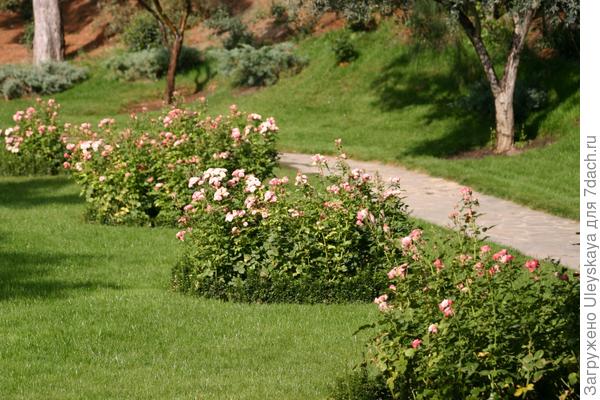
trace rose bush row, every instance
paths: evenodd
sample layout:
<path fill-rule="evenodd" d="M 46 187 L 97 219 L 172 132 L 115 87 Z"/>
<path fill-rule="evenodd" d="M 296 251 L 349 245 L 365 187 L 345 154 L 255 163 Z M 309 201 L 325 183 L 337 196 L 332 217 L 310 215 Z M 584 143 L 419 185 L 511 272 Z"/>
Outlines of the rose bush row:
<path fill-rule="evenodd" d="M 374 301 L 381 312 L 381 319 L 370 327 L 377 332 L 369 343 L 366 360 L 356 374 L 341 382 L 333 398 L 340 399 L 364 398 L 425 399 L 502 399 L 510 398 L 555 399 L 578 398 L 579 332 L 579 275 L 552 264 L 542 264 L 534 258 L 520 263 L 505 249 L 494 251 L 479 240 L 483 230 L 477 225 L 477 202 L 470 189 L 464 188 L 460 205 L 451 215 L 457 230 L 445 244 L 427 237 L 426 232 L 415 232 L 401 240 L 404 261 L 387 271 L 388 289 L 379 294 Z M 368 374 L 369 366 L 376 371 L 375 376 Z M 381 393 L 372 398 L 370 393 Z"/>
<path fill-rule="evenodd" d="M 173 225 L 191 193 L 186 183 L 189 178 L 210 166 L 230 169 L 243 168 L 261 178 L 271 175 L 277 159 L 275 145 L 277 126 L 273 118 L 263 119 L 260 115 L 241 113 L 234 105 L 227 116 L 207 117 L 204 109 L 198 111 L 173 107 L 165 114 L 157 118 L 133 115 L 127 128 L 117 131 L 111 118 L 102 120 L 96 130 L 89 123 L 72 128 L 72 137 L 80 137 L 79 141 L 68 142 L 66 149 L 64 167 L 70 170 L 79 184 L 88 204 L 88 217 L 92 220 L 110 224 L 168 224 Z"/>
<path fill-rule="evenodd" d="M 323 170 L 313 183 L 300 173 L 295 177 L 273 178 L 263 182 L 248 170 L 212 168 L 186 182 L 193 191 L 180 219 L 183 228 L 176 236 L 185 243 L 184 255 L 173 270 L 172 284 L 175 289 L 208 297 L 241 301 L 276 302 L 310 302 L 367 301 L 386 286 L 385 271 L 389 264 L 399 254 L 392 238 L 392 232 L 407 233 L 407 217 L 401 191 L 396 181 L 388 187 L 375 177 L 360 170 L 350 170 L 341 156 L 330 172 L 326 159 L 318 155 L 313 159 Z"/>
<path fill-rule="evenodd" d="M 43 101 L 38 98 L 36 107 L 30 107 L 25 110 L 16 112 L 13 116 L 14 125 L 0 132 L 0 175 L 20 175 L 57 174 L 62 168 L 64 145 L 64 127 L 60 126 L 57 121 L 60 106 L 53 100 Z"/>

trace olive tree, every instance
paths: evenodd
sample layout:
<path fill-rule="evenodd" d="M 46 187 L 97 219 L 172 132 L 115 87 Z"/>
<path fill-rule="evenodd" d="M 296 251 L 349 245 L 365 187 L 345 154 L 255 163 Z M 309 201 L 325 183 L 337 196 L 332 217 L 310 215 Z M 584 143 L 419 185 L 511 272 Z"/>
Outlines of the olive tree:
<path fill-rule="evenodd" d="M 527 34 L 535 18 L 544 16 L 546 21 L 577 25 L 579 21 L 579 0 L 434 0 L 447 12 L 448 16 L 456 20 L 472 45 L 479 59 L 494 99 L 496 135 L 495 153 L 505 153 L 513 150 L 515 129 L 514 114 L 514 94 L 521 55 L 526 43 Z M 313 0 L 319 4 L 321 10 L 331 10 L 349 13 L 381 11 L 388 13 L 395 8 L 401 8 L 410 13 L 411 5 L 421 0 Z M 488 20 L 506 19 L 511 25 L 512 37 L 504 59 L 499 63 L 494 63 L 482 34 Z"/>

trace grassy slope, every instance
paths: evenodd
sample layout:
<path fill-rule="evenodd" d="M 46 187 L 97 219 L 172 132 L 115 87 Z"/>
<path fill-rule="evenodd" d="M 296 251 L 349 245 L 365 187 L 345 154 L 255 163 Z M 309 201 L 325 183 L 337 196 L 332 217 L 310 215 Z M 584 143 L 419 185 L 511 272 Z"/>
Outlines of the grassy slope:
<path fill-rule="evenodd" d="M 329 385 L 344 367 L 358 360 L 364 337 L 352 338 L 357 327 L 372 320 L 376 313 L 371 305 L 308 306 L 290 305 L 251 305 L 229 304 L 179 295 L 168 290 L 169 269 L 178 253 L 173 230 L 98 226 L 84 223 L 81 218 L 83 206 L 77 195 L 77 188 L 64 177 L 47 178 L 0 178 L 0 371 L 0 398 L 21 399 L 129 398 L 182 399 L 312 399 L 325 397 Z"/>
<path fill-rule="evenodd" d="M 403 44 L 392 27 L 385 26 L 377 32 L 356 35 L 355 42 L 361 54 L 359 60 L 345 67 L 336 67 L 330 45 L 330 35 L 302 40 L 299 51 L 310 58 L 310 65 L 299 75 L 282 79 L 275 86 L 256 91 L 232 91 L 224 79 L 217 77 L 211 83 L 218 89 L 207 93 L 210 109 L 225 112 L 228 105 L 235 102 L 245 109 L 277 117 L 281 128 L 280 149 L 312 153 L 332 151 L 332 141 L 339 136 L 344 139 L 346 149 L 351 157 L 402 164 L 471 185 L 479 190 L 570 218 L 578 218 L 579 78 L 578 64 L 559 60 L 541 61 L 531 56 L 524 57 L 519 75 L 549 91 L 549 104 L 544 111 L 530 116 L 522 127 L 527 137 L 554 137 L 554 144 L 509 157 L 503 156 L 475 159 L 448 159 L 456 154 L 485 145 L 489 141 L 491 118 L 450 106 L 467 87 L 481 77 L 480 67 L 469 47 L 450 47 L 438 50 L 418 49 Z M 163 82 L 119 83 L 107 80 L 102 70 L 92 64 L 93 79 L 55 97 L 63 104 L 64 120 L 81 122 L 122 113 L 127 103 L 161 97 Z M 0 120 L 7 121 L 14 110 L 25 107 L 27 100 L 0 103 Z M 192 73 L 178 78 L 178 85 L 193 88 L 195 79 L 203 80 L 203 76 Z"/>

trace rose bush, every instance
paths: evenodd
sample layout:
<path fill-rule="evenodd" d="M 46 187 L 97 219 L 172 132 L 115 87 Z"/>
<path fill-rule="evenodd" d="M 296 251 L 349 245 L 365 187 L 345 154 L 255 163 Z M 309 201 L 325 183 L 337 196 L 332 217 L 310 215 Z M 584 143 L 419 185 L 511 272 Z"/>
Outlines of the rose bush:
<path fill-rule="evenodd" d="M 499 399 L 516 398 L 539 399 L 576 398 L 578 383 L 579 315 L 579 280 L 574 273 L 550 264 L 543 265 L 533 259 L 518 263 L 506 249 L 495 251 L 480 241 L 482 230 L 477 224 L 477 202 L 470 189 L 464 188 L 460 205 L 450 216 L 458 229 L 449 241 L 441 244 L 429 239 L 425 233 L 404 237 L 400 242 L 405 262 L 387 271 L 390 287 L 374 299 L 382 313 L 380 321 L 370 327 L 378 332 L 370 342 L 368 356 L 359 374 L 347 381 L 353 384 L 339 384 L 336 399 L 355 398 L 355 393 L 348 393 L 347 387 L 360 388 L 376 382 L 384 383 L 388 395 L 381 398 L 416 399 Z M 367 365 L 374 366 L 381 379 L 369 376 L 365 371 Z"/>
<path fill-rule="evenodd" d="M 38 98 L 37 107 L 30 107 L 25 110 L 16 112 L 13 116 L 14 125 L 0 132 L 0 136 L 3 144 L 0 148 L 0 174 L 7 175 L 57 174 L 61 169 L 63 158 L 64 142 L 64 128 L 57 123 L 59 105 L 52 99 L 45 102 Z"/>
<path fill-rule="evenodd" d="M 390 261 L 396 257 L 399 250 L 394 247 L 391 232 L 407 233 L 407 215 L 397 181 L 388 187 L 362 170 L 350 170 L 341 157 L 331 172 L 324 157 L 317 155 L 313 160 L 323 168 L 315 184 L 311 184 L 306 176 L 299 173 L 295 178 L 274 178 L 264 183 L 249 171 L 239 169 L 211 168 L 186 182 L 194 191 L 180 221 L 183 227 L 176 237 L 186 242 L 185 253 L 173 270 L 173 287 L 178 290 L 196 293 L 203 296 L 240 301 L 281 302 L 316 302 L 367 301 L 386 285 L 385 271 Z"/>
<path fill-rule="evenodd" d="M 227 169 L 243 168 L 261 178 L 271 175 L 277 159 L 275 145 L 277 126 L 273 118 L 263 119 L 259 114 L 244 114 L 232 105 L 229 115 L 213 117 L 205 116 L 205 110 L 196 111 L 174 107 L 158 118 L 139 117 L 133 114 L 129 127 L 116 132 L 113 119 L 105 119 L 100 122 L 97 132 L 89 123 L 72 128 L 72 136 L 81 138 L 68 144 L 64 167 L 71 170 L 76 180 L 83 188 L 82 192 L 88 204 L 88 217 L 92 220 L 110 224 L 174 224 L 192 192 L 187 185 L 188 179 L 202 171 L 209 165 Z"/>

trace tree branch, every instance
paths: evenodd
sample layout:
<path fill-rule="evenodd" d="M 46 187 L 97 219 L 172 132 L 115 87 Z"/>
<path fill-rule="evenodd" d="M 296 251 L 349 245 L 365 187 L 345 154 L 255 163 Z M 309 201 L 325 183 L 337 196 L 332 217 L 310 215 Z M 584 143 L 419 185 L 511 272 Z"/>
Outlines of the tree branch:
<path fill-rule="evenodd" d="M 481 33 L 465 13 L 461 9 L 458 12 L 458 20 L 470 41 L 473 45 L 482 65 L 493 92 L 495 93 L 500 90 L 500 83 L 494 68 L 492 60 L 481 37 Z"/>

